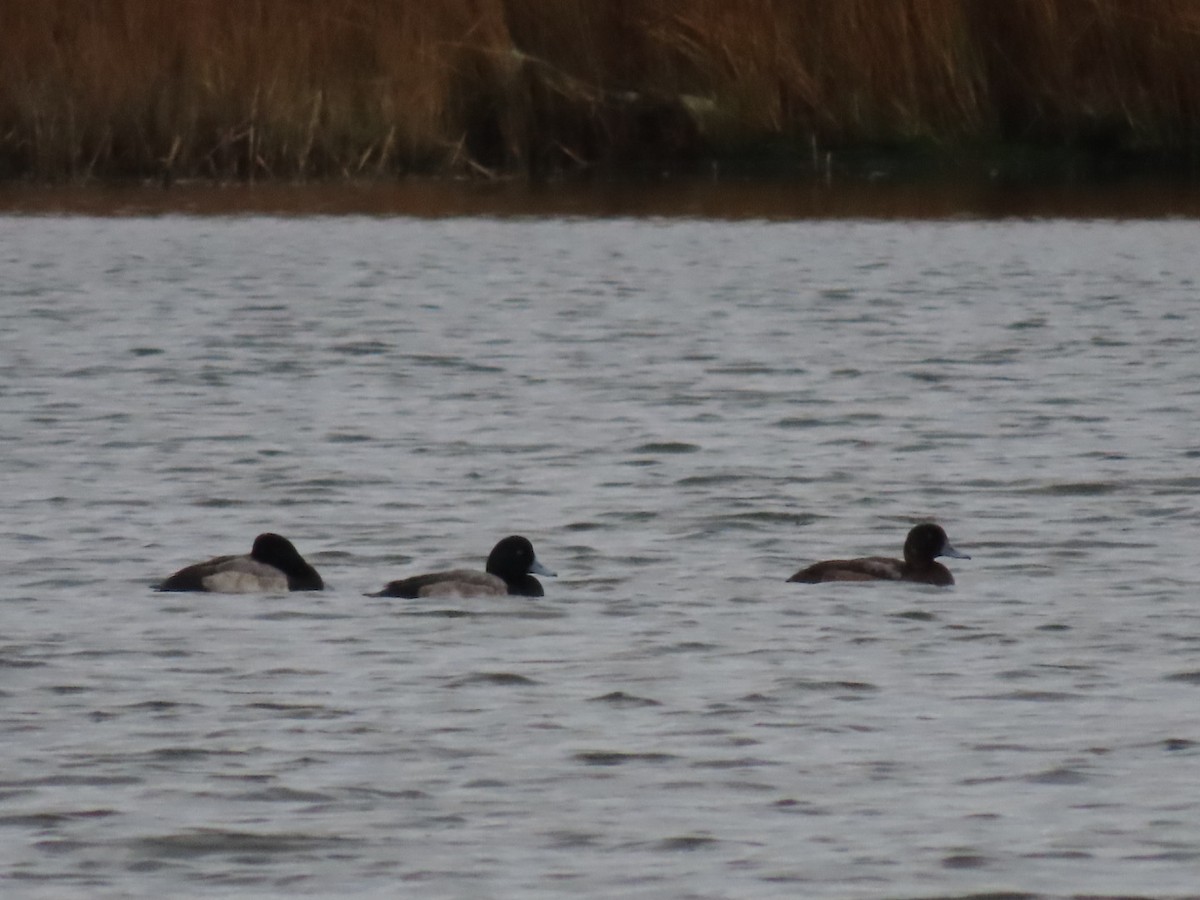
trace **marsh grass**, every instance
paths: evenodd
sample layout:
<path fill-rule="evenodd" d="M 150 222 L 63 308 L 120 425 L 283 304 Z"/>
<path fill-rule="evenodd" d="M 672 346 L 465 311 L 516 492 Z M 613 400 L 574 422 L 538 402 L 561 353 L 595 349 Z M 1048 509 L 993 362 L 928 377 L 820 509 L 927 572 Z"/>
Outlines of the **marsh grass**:
<path fill-rule="evenodd" d="M 532 174 L 606 167 L 683 165 L 772 145 L 817 168 L 824 153 L 862 146 L 921 147 L 949 156 L 968 146 L 1018 144 L 1109 155 L 1127 153 L 1194 155 L 1200 132 L 1200 0 L 590 0 L 171 0 L 40 0 L 0 5 L 0 175 L 43 180 L 195 176 L 243 180 L 385 176 L 407 173 Z"/>

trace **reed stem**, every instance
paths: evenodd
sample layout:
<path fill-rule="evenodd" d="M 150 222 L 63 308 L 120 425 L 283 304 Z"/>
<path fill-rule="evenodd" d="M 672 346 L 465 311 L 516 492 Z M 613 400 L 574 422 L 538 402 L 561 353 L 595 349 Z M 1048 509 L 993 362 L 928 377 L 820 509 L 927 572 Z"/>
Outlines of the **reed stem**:
<path fill-rule="evenodd" d="M 431 0 L 427 3 L 374 0 L 42 0 L 0 4 L 0 177 L 57 180 L 100 177 L 325 178 L 435 173 L 486 176 L 687 165 L 778 154 L 816 175 L 862 148 L 914 148 L 947 158 L 1005 146 L 1033 147 L 1108 159 L 1185 157 L 1194 169 L 1200 145 L 1200 0 L 609 0 Z"/>

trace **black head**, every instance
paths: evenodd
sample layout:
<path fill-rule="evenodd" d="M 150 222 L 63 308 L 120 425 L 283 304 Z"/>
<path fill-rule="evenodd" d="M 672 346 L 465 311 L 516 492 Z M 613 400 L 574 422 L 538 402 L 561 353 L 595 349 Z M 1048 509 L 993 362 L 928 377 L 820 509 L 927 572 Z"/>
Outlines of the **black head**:
<path fill-rule="evenodd" d="M 303 562 L 302 558 L 292 543 L 282 536 L 272 533 L 264 533 L 257 536 L 252 546 L 251 557 L 262 563 L 284 569 L 298 561 Z"/>
<path fill-rule="evenodd" d="M 489 555 L 486 566 L 486 571 L 503 579 L 510 586 L 510 593 L 516 592 L 533 596 L 542 596 L 541 586 L 531 574 L 554 576 L 555 573 L 545 568 L 537 559 L 530 541 L 524 537 L 515 535 L 504 538 L 493 549 Z M 523 585 L 525 589 L 515 590 Z"/>
<path fill-rule="evenodd" d="M 970 558 L 955 549 L 949 542 L 946 533 L 939 525 L 932 523 L 922 523 L 912 528 L 908 534 L 904 547 L 904 557 L 907 564 L 914 565 L 928 565 L 935 557 L 942 556 L 958 558 Z"/>
<path fill-rule="evenodd" d="M 290 590 L 323 590 L 323 582 L 316 570 L 306 562 L 289 540 L 275 533 L 264 533 L 257 536 L 253 544 L 250 556 L 257 561 L 277 568 L 287 576 Z"/>

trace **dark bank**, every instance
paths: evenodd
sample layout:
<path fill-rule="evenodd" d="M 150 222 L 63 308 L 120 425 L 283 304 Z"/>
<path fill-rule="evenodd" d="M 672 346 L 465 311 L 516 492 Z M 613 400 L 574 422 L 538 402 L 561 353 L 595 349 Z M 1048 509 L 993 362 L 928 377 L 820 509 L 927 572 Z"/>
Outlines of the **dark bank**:
<path fill-rule="evenodd" d="M 953 178 L 1023 183 L 1113 180 L 1133 175 L 1193 179 L 1200 165 L 1200 4 L 1194 0 L 900 0 L 650 0 L 534 2 L 527 0 L 445 0 L 426 4 L 362 0 L 45 0 L 0 5 L 0 179 L 43 182 L 198 178 L 221 181 L 387 179 L 413 174 L 491 179 L 680 174 L 731 177 L 752 173 L 813 179 L 910 180 Z"/>

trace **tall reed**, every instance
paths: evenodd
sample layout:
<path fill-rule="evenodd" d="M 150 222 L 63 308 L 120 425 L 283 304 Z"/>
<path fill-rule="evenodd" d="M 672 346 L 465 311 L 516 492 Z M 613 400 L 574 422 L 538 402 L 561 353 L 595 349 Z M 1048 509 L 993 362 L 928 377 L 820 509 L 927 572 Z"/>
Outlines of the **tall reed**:
<path fill-rule="evenodd" d="M 591 0 L 42 0 L 0 4 L 0 176 L 57 179 L 101 176 L 194 175 L 243 179 L 390 175 L 407 172 L 538 172 L 650 161 L 671 163 L 781 143 L 784 147 L 922 144 L 944 151 L 991 142 L 1194 153 L 1200 138 L 1200 0 Z"/>

